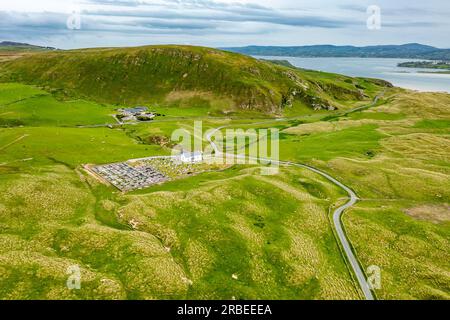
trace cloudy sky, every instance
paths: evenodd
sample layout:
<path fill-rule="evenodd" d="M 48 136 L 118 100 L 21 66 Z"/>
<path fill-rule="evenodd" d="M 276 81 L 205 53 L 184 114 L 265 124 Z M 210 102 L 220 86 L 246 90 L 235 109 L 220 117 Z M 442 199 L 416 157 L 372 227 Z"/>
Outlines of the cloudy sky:
<path fill-rule="evenodd" d="M 63 48 L 73 48 L 103 46 L 127 46 L 169 43 L 212 46 L 271 45 L 349 44 L 353 45 L 398 44 L 417 42 L 450 49 L 450 1 L 446 0 L 308 0 L 141 0 L 0 0 L 0 41 L 5 40 L 17 41 Z M 371 30 L 367 28 L 368 10 L 369 5 L 377 5 L 381 10 L 381 30 Z"/>

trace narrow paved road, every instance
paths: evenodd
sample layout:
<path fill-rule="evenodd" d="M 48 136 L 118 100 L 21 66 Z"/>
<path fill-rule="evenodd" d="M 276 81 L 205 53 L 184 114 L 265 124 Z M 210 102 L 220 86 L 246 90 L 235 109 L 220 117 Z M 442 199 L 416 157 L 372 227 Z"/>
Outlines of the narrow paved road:
<path fill-rule="evenodd" d="M 344 230 L 341 218 L 345 210 L 351 207 L 359 200 L 354 191 L 330 175 L 318 169 L 308 165 L 287 161 L 274 161 L 270 159 L 246 157 L 255 160 L 266 161 L 281 165 L 287 165 L 299 167 L 312 171 L 322 176 L 336 185 L 345 191 L 346 191 L 350 198 L 347 203 L 335 209 L 333 213 L 333 222 L 339 241 L 351 266 L 366 300 L 374 300 L 374 297 L 367 281 L 364 273 L 360 266 L 358 261 L 353 252 Z M 224 154 L 228 156 L 235 156 L 232 154 Z"/>
<path fill-rule="evenodd" d="M 13 141 L 1 147 L 0 146 L 0 151 L 1 151 L 18 142 L 26 137 L 30 136 L 28 135 L 30 134 L 24 134 Z"/>
<path fill-rule="evenodd" d="M 299 167 L 312 171 L 322 176 L 342 189 L 349 195 L 349 201 L 345 204 L 335 209 L 333 213 L 333 223 L 339 241 L 345 253 L 347 259 L 355 275 L 359 285 L 366 300 L 374 300 L 374 297 L 369 285 L 355 255 L 352 250 L 349 240 L 348 240 L 343 227 L 341 218 L 346 209 L 350 208 L 359 200 L 354 191 L 327 173 L 308 165 L 287 161 L 275 161 L 270 159 L 249 157 L 242 155 L 223 153 L 211 138 L 216 132 L 230 126 L 222 126 L 210 131 L 206 136 L 206 138 L 215 152 L 216 155 L 222 155 L 250 159 L 250 160 L 267 161 L 281 165 L 287 165 Z M 351 111 L 357 111 L 376 105 L 379 99 L 378 95 L 372 103 L 372 104 L 354 109 Z"/>
<path fill-rule="evenodd" d="M 333 222 L 337 235 L 348 260 L 351 266 L 366 300 L 374 300 L 374 297 L 363 272 L 353 252 L 342 225 L 341 217 L 345 210 L 353 206 L 358 200 L 358 198 L 354 191 L 330 175 L 318 169 L 307 165 L 290 162 L 280 162 L 283 163 L 308 169 L 324 177 L 342 189 L 346 191 L 350 198 L 350 200 L 345 204 L 335 209 L 333 216 Z"/>

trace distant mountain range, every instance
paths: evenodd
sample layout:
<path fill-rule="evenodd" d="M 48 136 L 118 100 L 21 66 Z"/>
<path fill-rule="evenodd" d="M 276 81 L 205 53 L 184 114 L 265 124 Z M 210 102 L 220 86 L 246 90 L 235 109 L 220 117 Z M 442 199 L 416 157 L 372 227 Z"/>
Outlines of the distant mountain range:
<path fill-rule="evenodd" d="M 12 51 L 10 50 L 19 51 L 25 51 L 44 50 L 56 50 L 56 48 L 33 45 L 27 43 L 23 43 L 10 41 L 3 41 L 1 42 L 0 43 L 0 50 L 7 50 Z"/>
<path fill-rule="evenodd" d="M 353 46 L 318 45 L 308 46 L 257 46 L 235 47 L 222 48 L 220 49 L 249 55 L 270 56 L 305 57 L 352 57 L 375 58 L 397 58 L 418 59 L 441 60 L 450 60 L 450 49 L 440 49 L 435 47 L 414 43 L 401 45 L 386 45 L 359 47 Z"/>
<path fill-rule="evenodd" d="M 298 57 L 352 57 L 375 58 L 397 58 L 414 59 L 437 60 L 443 60 L 450 61 L 450 49 L 443 49 L 415 43 L 400 45 L 389 45 L 367 46 L 363 47 L 351 46 L 318 45 L 306 46 L 258 46 L 230 47 L 218 48 L 224 50 L 248 55 L 261 56 L 275 56 Z M 40 46 L 24 43 L 9 41 L 2 41 L 0 44 L 0 51 L 37 51 L 58 50 L 53 47 Z"/>

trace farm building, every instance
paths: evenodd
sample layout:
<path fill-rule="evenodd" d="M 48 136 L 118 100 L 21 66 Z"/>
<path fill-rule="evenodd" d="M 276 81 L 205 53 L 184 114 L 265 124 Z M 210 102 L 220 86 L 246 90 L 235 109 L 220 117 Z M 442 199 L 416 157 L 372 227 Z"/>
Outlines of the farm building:
<path fill-rule="evenodd" d="M 148 111 L 148 108 L 143 106 L 136 106 L 138 107 L 130 108 L 125 108 L 120 110 L 124 115 L 128 115 L 132 116 L 133 115 L 137 115 Z"/>
<path fill-rule="evenodd" d="M 119 109 L 120 114 L 116 116 L 119 119 L 123 121 L 147 121 L 152 120 L 157 116 L 153 113 L 148 111 L 148 108 L 144 106 L 136 106 L 138 107 L 131 108 L 127 108 Z"/>

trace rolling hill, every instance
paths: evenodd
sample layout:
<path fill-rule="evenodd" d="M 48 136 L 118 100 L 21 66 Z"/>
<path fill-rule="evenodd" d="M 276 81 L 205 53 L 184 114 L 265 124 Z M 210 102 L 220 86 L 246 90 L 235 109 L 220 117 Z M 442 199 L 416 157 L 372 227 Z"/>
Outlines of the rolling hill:
<path fill-rule="evenodd" d="M 46 47 L 33 45 L 25 43 L 14 42 L 10 41 L 2 41 L 0 44 L 0 62 L 8 61 L 16 59 L 37 52 L 42 52 L 52 50 L 57 50 L 52 47 Z"/>
<path fill-rule="evenodd" d="M 440 49 L 435 47 L 414 43 L 401 45 L 384 45 L 360 47 L 352 46 L 319 45 L 307 46 L 256 46 L 238 47 L 222 48 L 225 50 L 250 55 L 273 56 L 308 57 L 342 57 L 385 58 L 401 58 L 441 60 L 450 60 L 450 49 Z"/>
<path fill-rule="evenodd" d="M 21 82 L 42 86 L 50 91 L 69 97 L 80 97 L 106 103 L 131 105 L 142 103 L 182 106 L 202 105 L 208 110 L 214 109 L 224 113 L 239 111 L 255 111 L 270 114 L 279 114 L 285 108 L 297 104 L 305 105 L 315 109 L 333 109 L 345 107 L 346 102 L 368 99 L 383 86 L 390 86 L 386 82 L 368 79 L 356 79 L 344 76 L 292 68 L 234 53 L 209 48 L 185 46 L 148 46 L 131 48 L 109 48 L 40 52 L 0 64 L 2 81 Z"/>
<path fill-rule="evenodd" d="M 0 64 L 0 74 L 4 82 L 0 86 L 0 299 L 71 299 L 188 300 L 358 299 L 363 297 L 336 239 L 332 213 L 337 206 L 343 204 L 347 195 L 328 180 L 305 167 L 281 165 L 277 175 L 263 175 L 259 165 L 240 163 L 201 173 L 192 163 L 178 170 L 169 163 L 158 165 L 165 174 L 184 173 L 179 178 L 143 189 L 123 193 L 97 179 L 84 169 L 86 164 L 98 165 L 171 154 L 169 138 L 176 128 L 192 133 L 197 121 L 202 120 L 204 132 L 220 127 L 226 144 L 230 137 L 242 137 L 241 129 L 230 135 L 226 128 L 259 129 L 279 128 L 279 160 L 305 164 L 326 172 L 351 188 L 361 199 L 341 217 L 345 230 L 363 271 L 379 265 L 383 285 L 375 291 L 377 299 L 450 299 L 450 225 L 448 211 L 450 164 L 448 137 L 450 127 L 450 95 L 442 93 L 425 93 L 393 88 L 383 81 L 348 77 L 294 68 L 285 61 L 262 61 L 237 54 L 196 47 L 160 46 L 136 48 L 38 52 Z M 109 126 L 116 106 L 76 98 L 89 96 L 98 101 L 152 102 L 176 105 L 174 101 L 183 100 L 163 121 L 147 122 Z M 248 106 L 262 115 L 301 104 L 312 108 L 334 106 L 351 108 L 352 101 L 362 107 L 343 112 L 308 112 L 293 119 L 283 113 L 284 119 L 230 117 L 216 119 L 197 112 L 198 104 L 224 111 L 228 108 L 245 111 Z M 81 274 L 81 290 L 69 290 L 66 285 L 75 265 Z M 378 104 L 368 103 L 381 89 L 384 95 Z M 11 83 L 15 80 L 32 84 Z"/>
<path fill-rule="evenodd" d="M 1 42 L 0 43 L 0 51 L 39 51 L 52 50 L 56 50 L 56 49 L 52 47 L 48 47 L 33 45 L 26 43 L 22 43 L 10 41 L 3 41 Z"/>

